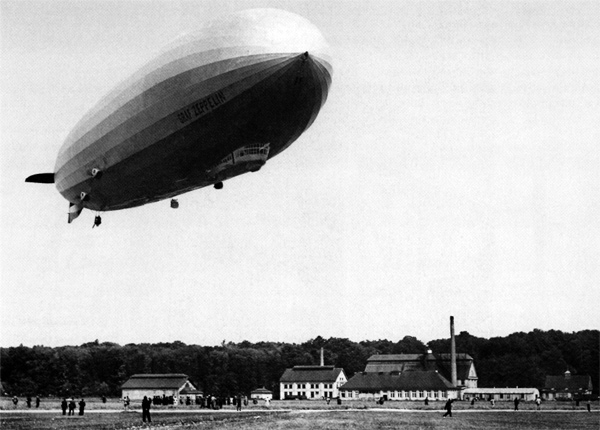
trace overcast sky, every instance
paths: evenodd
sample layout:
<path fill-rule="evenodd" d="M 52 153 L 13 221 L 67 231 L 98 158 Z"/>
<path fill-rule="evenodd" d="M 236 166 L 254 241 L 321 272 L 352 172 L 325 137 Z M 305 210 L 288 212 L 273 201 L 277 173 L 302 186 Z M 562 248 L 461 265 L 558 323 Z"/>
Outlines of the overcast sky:
<path fill-rule="evenodd" d="M 600 328 L 600 2 L 552 1 L 442 2 L 358 1 L 51 2 L 1 0 L 0 217 L 0 346 L 79 344 L 95 340 L 128 343 L 180 341 L 205 345 L 241 340 L 302 342 L 317 336 L 396 340 L 411 334 L 424 342 L 449 336 L 448 317 L 454 314 L 457 329 L 483 338 L 536 329 L 572 331 Z M 94 213 L 86 210 L 73 224 L 67 225 L 67 203 L 53 185 L 23 183 L 28 174 L 52 171 L 59 148 L 76 121 L 106 93 L 176 37 L 221 14 L 253 7 L 276 7 L 305 16 L 319 28 L 332 47 L 334 74 L 329 98 L 314 124 L 289 148 L 258 172 L 227 181 L 222 191 L 206 188 L 180 196 L 180 209 L 170 209 L 168 201 L 104 214 L 102 227 L 92 229 Z"/>

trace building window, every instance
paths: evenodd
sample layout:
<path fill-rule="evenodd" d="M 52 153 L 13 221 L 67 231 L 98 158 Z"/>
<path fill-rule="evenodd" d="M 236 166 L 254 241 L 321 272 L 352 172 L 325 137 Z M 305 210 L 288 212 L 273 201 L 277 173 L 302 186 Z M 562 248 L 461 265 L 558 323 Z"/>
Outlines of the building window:
<path fill-rule="evenodd" d="M 424 396 L 424 392 L 423 391 L 419 391 L 418 393 L 418 397 L 421 398 L 425 397 Z"/>
<path fill-rule="evenodd" d="M 410 391 L 409 393 L 409 397 L 410 399 L 414 398 L 415 394 L 415 393 L 414 391 Z"/>

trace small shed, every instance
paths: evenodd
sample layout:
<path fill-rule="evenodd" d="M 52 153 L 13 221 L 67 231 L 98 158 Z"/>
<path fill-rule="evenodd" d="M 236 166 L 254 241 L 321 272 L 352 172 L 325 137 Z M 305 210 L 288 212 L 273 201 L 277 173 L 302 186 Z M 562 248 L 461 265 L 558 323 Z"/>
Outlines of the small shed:
<path fill-rule="evenodd" d="M 192 390 L 196 391 L 196 387 L 188 380 L 188 376 L 184 374 L 135 374 L 127 381 L 122 386 L 122 397 L 129 397 L 130 400 L 142 400 L 145 395 L 151 399 L 157 396 L 173 397 L 174 402 L 179 401 L 179 396 L 182 395 L 182 391 Z"/>
<path fill-rule="evenodd" d="M 251 399 L 272 400 L 273 398 L 273 392 L 269 390 L 264 387 L 260 388 L 258 388 L 252 391 L 251 394 Z"/>

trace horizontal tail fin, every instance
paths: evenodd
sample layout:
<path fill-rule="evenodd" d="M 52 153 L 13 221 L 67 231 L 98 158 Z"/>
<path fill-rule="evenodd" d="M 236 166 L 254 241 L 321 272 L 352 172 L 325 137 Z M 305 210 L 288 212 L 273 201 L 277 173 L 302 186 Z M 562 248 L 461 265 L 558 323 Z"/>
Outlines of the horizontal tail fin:
<path fill-rule="evenodd" d="M 38 174 L 35 174 L 30 176 L 26 178 L 25 182 L 42 183 L 54 183 L 55 179 L 54 177 L 54 173 L 42 173 Z"/>

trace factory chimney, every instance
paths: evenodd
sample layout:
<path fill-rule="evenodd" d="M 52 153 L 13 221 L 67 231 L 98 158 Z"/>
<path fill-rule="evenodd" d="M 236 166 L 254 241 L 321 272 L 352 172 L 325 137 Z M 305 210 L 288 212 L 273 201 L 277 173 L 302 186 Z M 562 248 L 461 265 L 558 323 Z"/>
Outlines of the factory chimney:
<path fill-rule="evenodd" d="M 320 366 L 323 367 L 324 365 L 324 351 L 323 347 L 321 347 L 320 354 Z"/>
<path fill-rule="evenodd" d="M 455 335 L 454 330 L 454 317 L 450 315 L 451 349 L 451 382 L 454 387 L 458 386 L 457 385 L 457 374 L 456 353 Z"/>

